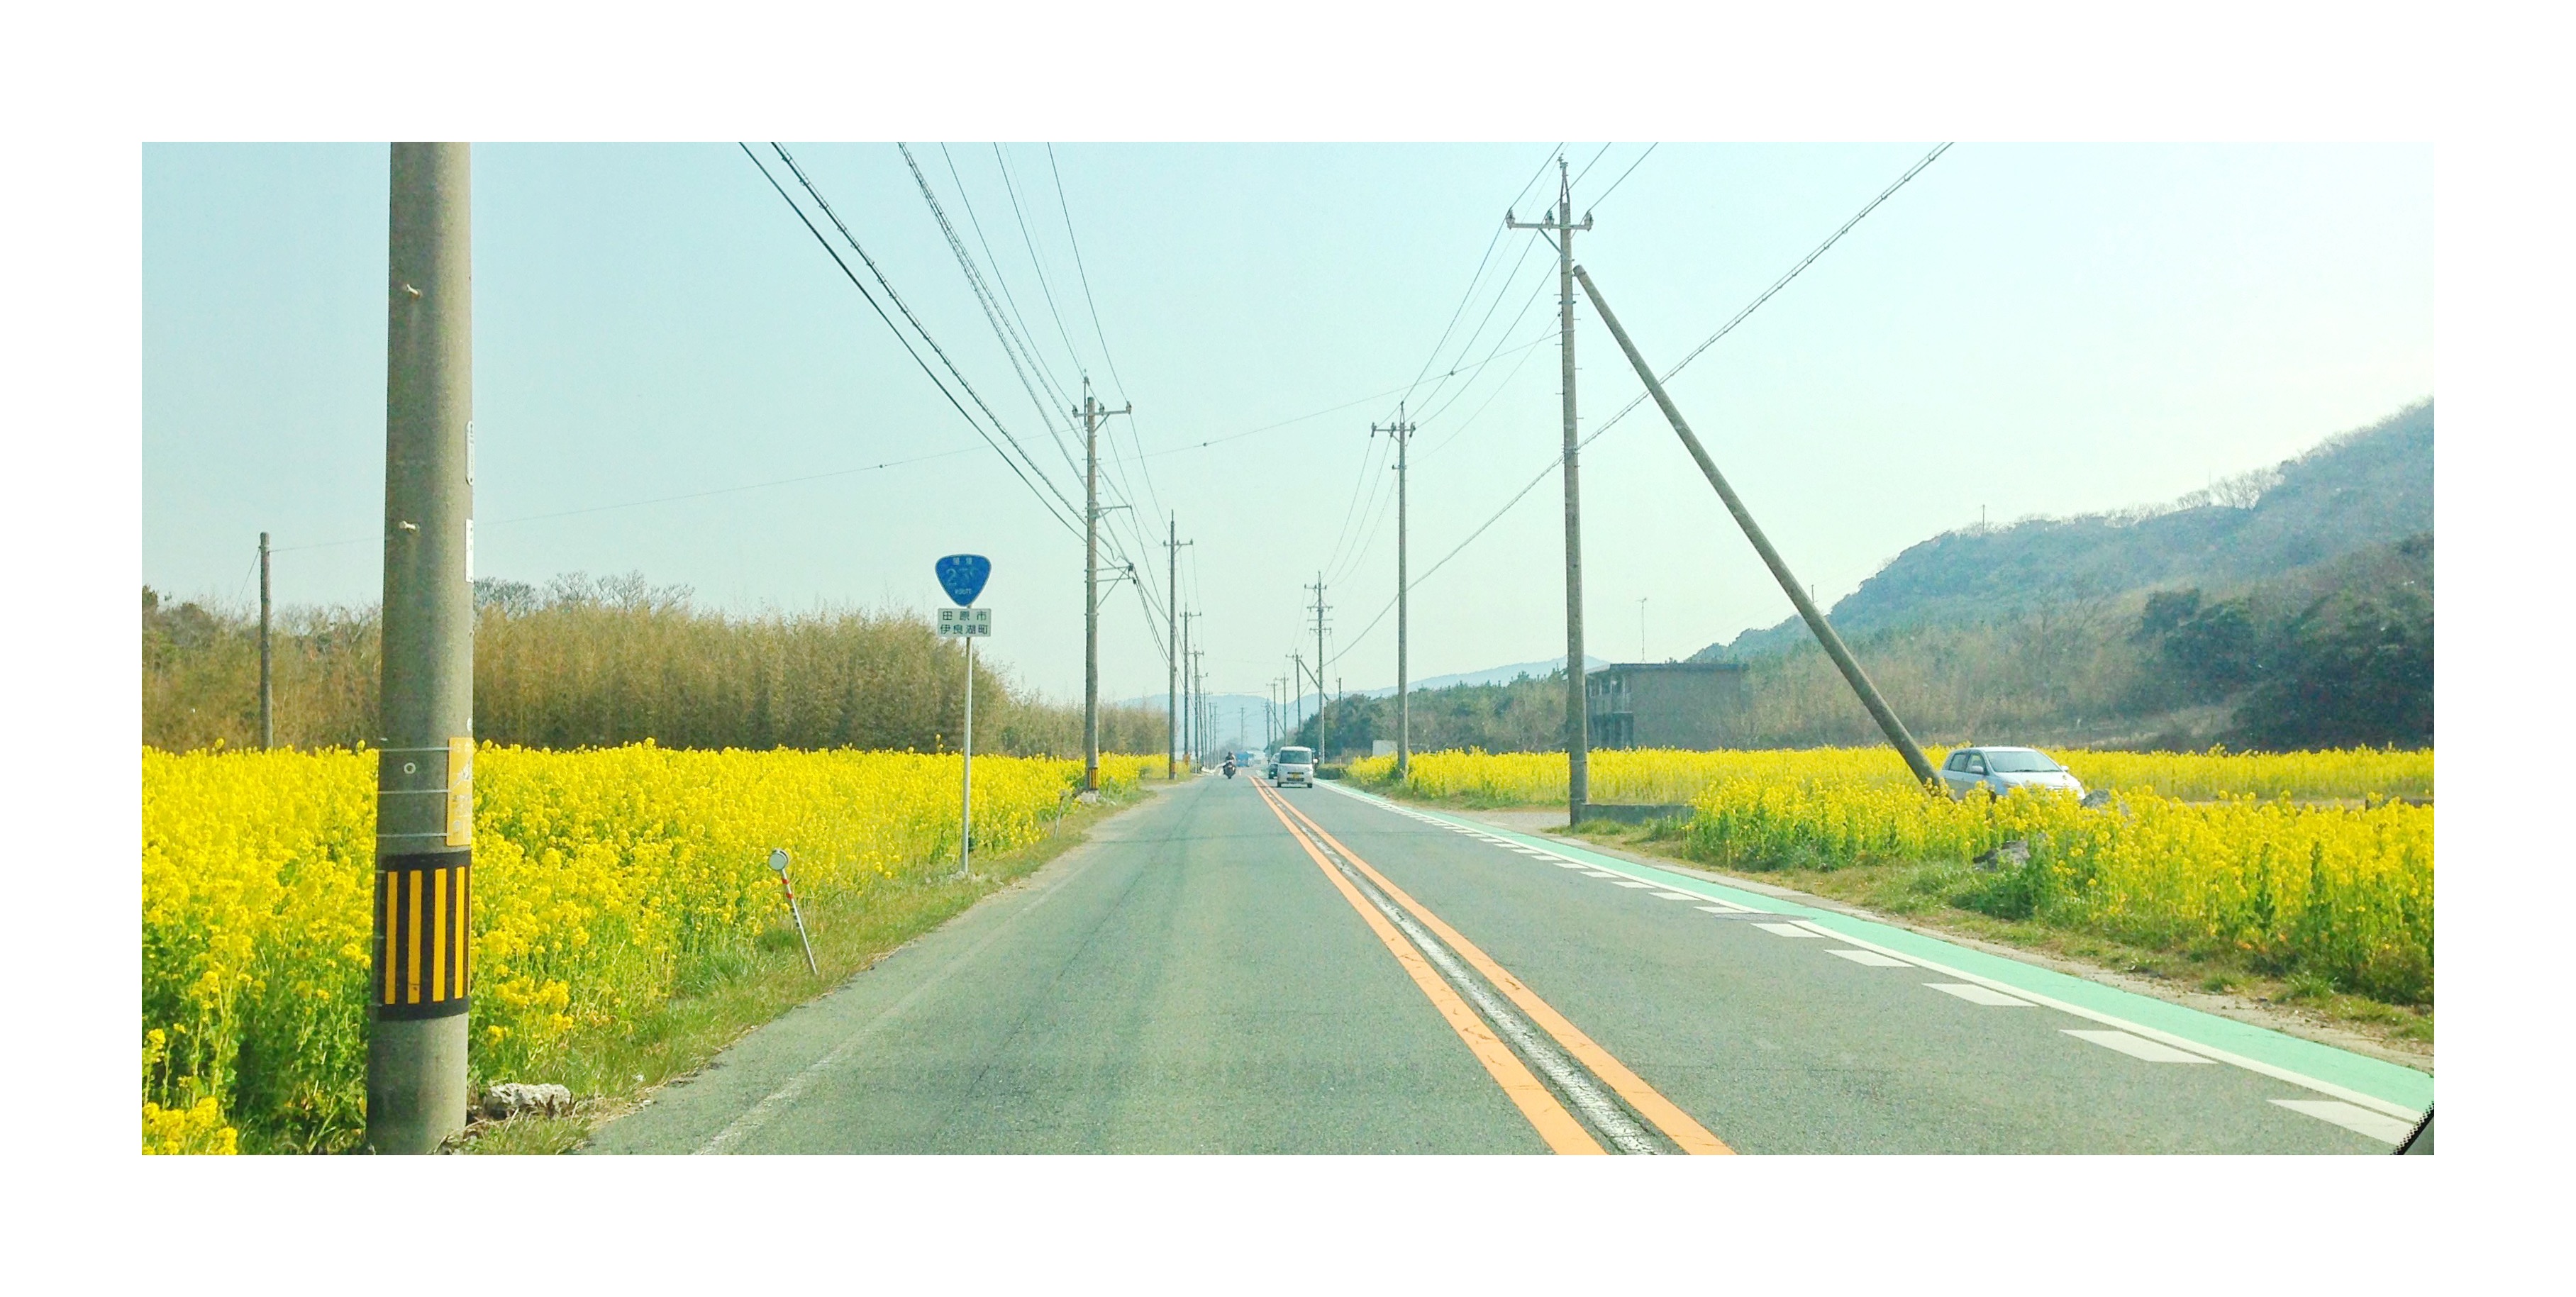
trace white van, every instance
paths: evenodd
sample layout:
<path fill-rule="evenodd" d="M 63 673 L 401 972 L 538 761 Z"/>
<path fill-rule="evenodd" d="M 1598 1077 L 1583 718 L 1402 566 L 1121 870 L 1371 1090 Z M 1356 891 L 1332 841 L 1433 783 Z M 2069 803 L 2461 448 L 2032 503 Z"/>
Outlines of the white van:
<path fill-rule="evenodd" d="M 1312 787 L 1314 780 L 1314 758 L 1311 749 L 1289 746 L 1278 749 L 1275 765 L 1274 785 L 1283 787 L 1294 784 Z"/>

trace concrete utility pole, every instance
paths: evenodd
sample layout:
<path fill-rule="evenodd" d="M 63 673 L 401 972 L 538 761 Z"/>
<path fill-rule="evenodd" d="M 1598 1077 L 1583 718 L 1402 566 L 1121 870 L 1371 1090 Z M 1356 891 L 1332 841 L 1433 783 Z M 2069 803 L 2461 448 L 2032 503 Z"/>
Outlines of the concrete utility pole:
<path fill-rule="evenodd" d="M 471 426 L 472 412 L 470 149 L 462 143 L 395 143 L 390 148 L 389 300 L 377 835 L 367 1080 L 367 1144 L 378 1153 L 433 1153 L 466 1118 L 472 816 Z"/>
<path fill-rule="evenodd" d="M 264 531 L 260 533 L 258 549 L 260 603 L 259 622 L 259 641 L 258 714 L 261 749 L 266 750 L 274 747 L 271 621 L 271 559 L 270 534 Z"/>
<path fill-rule="evenodd" d="M 1560 199 L 1543 223 L 1520 223 L 1507 211 L 1507 228 L 1540 230 L 1553 235 L 1560 255 L 1560 317 L 1567 628 L 1567 686 L 1566 739 L 1569 762 L 1569 822 L 1579 821 L 1588 802 L 1588 719 L 1581 579 L 1579 490 L 1573 318 L 1574 286 L 1571 253 L 1572 234 L 1593 228 L 1589 213 L 1579 224 L 1572 222 L 1566 158 L 1560 156 Z"/>
<path fill-rule="evenodd" d="M 1392 436 L 1398 449 L 1396 469 L 1398 475 L 1397 622 L 1396 626 L 1398 723 L 1396 777 L 1401 781 L 1409 772 L 1410 743 L 1409 736 L 1408 619 L 1409 594 L 1407 568 L 1407 482 L 1409 441 L 1415 427 L 1405 419 L 1404 403 L 1400 402 L 1398 420 L 1390 426 L 1372 425 L 1372 436 L 1382 431 Z"/>
<path fill-rule="evenodd" d="M 1199 744 L 1202 737 L 1197 723 L 1196 680 L 1189 666 L 1194 659 L 1192 621 L 1202 614 L 1183 611 L 1181 618 L 1180 666 L 1182 685 L 1182 702 L 1181 715 L 1183 727 L 1182 753 L 1195 772 L 1199 764 Z"/>
<path fill-rule="evenodd" d="M 1324 687 L 1324 678 L 1321 673 L 1326 663 L 1324 644 L 1325 630 L 1325 614 L 1328 607 L 1324 602 L 1324 589 L 1323 574 L 1319 570 L 1318 581 L 1311 587 L 1316 593 L 1316 603 L 1312 606 L 1316 616 L 1316 634 L 1318 657 L 1313 672 L 1318 694 L 1318 732 L 1316 755 L 1318 765 L 1328 758 L 1329 718 L 1324 706 L 1327 700 Z"/>
<path fill-rule="evenodd" d="M 1302 732 L 1304 720 L 1302 690 L 1305 677 L 1301 653 L 1291 652 L 1292 670 L 1290 692 L 1293 725 L 1289 732 L 1292 737 Z"/>
<path fill-rule="evenodd" d="M 1808 626 L 1917 779 L 1930 788 L 1939 788 L 1938 776 L 1919 746 L 1864 672 L 1805 587 L 1794 576 L 1706 452 L 1589 277 L 1579 269 L 1575 273 L 1608 328 L 1686 448 Z"/>
<path fill-rule="evenodd" d="M 1085 756 L 1084 793 L 1097 796 L 1099 761 L 1098 658 L 1098 524 L 1101 513 L 1097 498 L 1098 471 L 1097 436 L 1099 421 L 1112 415 L 1132 413 L 1132 401 L 1122 410 L 1110 410 L 1096 402 L 1086 376 L 1082 406 L 1076 412 L 1083 420 L 1085 435 L 1085 541 L 1086 545 L 1085 676 L 1084 731 Z"/>
<path fill-rule="evenodd" d="M 1175 628 L 1178 610 L 1177 550 L 1196 542 L 1177 542 L 1176 516 L 1168 521 L 1167 558 L 1169 563 L 1167 617 L 1167 779 L 1176 778 L 1179 727 L 1178 686 L 1180 662 L 1178 641 Z"/>

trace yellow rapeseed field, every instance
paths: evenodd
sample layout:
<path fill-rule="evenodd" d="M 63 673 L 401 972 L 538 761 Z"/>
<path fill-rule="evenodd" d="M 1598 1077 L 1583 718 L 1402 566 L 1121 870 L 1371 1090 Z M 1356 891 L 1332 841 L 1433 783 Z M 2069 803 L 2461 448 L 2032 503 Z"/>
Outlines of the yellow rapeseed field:
<path fill-rule="evenodd" d="M 1693 857 L 1730 869 L 1901 862 L 1958 863 L 1953 902 L 2002 917 L 2037 919 L 2159 949 L 2242 952 L 2276 968 L 2320 975 L 2342 988 L 2405 1004 L 2430 1002 L 2433 988 L 2433 809 L 2383 798 L 2431 795 L 2431 752 L 2336 752 L 2273 754 L 2068 754 L 2078 778 L 2116 792 L 2114 809 L 2084 810 L 2069 794 L 2023 791 L 2002 799 L 1928 797 L 1914 787 L 1900 759 L 1885 749 L 1719 752 L 1607 751 L 1591 754 L 1594 801 L 1691 805 L 1684 849 Z M 1407 791 L 1489 804 L 1561 801 L 1566 795 L 1565 755 L 1440 752 L 1415 756 Z M 1974 871 L 1965 863 L 2016 840 L 2028 848 L 2027 861 Z M 1353 762 L 1352 779 L 1384 786 L 1394 776 L 1390 757 Z"/>
<path fill-rule="evenodd" d="M 2086 786 L 2198 801 L 2243 796 L 2313 800 L 2429 799 L 2433 793 L 2433 752 L 2363 749 L 2283 753 L 2146 753 L 2074 751 L 2057 754 Z M 1603 750 L 1590 753 L 1591 800 L 1611 803 L 1692 804 L 1710 787 L 1730 781 L 1911 784 L 1903 762 L 1890 748 L 1875 747 L 1717 751 Z M 1563 753 L 1449 752 L 1415 754 L 1407 790 L 1419 795 L 1500 804 L 1562 802 L 1567 796 L 1567 760 Z M 1381 786 L 1392 776 L 1392 756 L 1352 761 L 1350 778 Z M 1946 749 L 1926 749 L 1937 764 Z"/>
<path fill-rule="evenodd" d="M 934 868 L 955 856 L 959 761 L 954 755 L 841 751 L 678 751 L 648 745 L 559 753 L 487 745 L 477 753 L 472 1067 L 477 1079 L 519 1075 L 553 1055 L 576 1028 L 609 1025 L 666 999 L 689 968 L 744 951 L 782 910 L 768 850 L 789 849 L 800 893 L 850 893 Z M 170 753 L 143 751 L 143 1118 L 145 1151 L 232 1152 L 239 1126 L 277 1147 L 333 1147 L 363 1124 L 364 1013 L 373 879 L 374 755 L 356 750 Z M 1006 850 L 1039 837 L 1082 772 L 1080 761 L 989 756 L 976 761 L 977 850 Z M 1144 760 L 1103 755 L 1104 782 L 1132 786 Z"/>

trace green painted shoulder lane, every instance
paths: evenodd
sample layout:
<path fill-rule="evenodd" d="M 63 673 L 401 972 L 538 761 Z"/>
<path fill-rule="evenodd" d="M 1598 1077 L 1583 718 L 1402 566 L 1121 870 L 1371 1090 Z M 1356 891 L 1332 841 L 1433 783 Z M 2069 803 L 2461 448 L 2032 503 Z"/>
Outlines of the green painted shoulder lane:
<path fill-rule="evenodd" d="M 2433 1103 L 2434 1077 L 2421 1071 L 1964 946 L 1907 929 L 1736 888 L 1662 868 L 1595 852 L 1561 839 L 1537 837 L 1328 783 L 1334 792 L 1473 833 L 1520 844 L 1640 881 L 1798 922 L 1944 970 L 1951 971 L 2122 1026 L 2142 1028 L 2227 1057 L 2222 1060 L 2278 1076 L 2351 1099 L 2377 1101 L 2367 1105 L 2418 1114 Z"/>

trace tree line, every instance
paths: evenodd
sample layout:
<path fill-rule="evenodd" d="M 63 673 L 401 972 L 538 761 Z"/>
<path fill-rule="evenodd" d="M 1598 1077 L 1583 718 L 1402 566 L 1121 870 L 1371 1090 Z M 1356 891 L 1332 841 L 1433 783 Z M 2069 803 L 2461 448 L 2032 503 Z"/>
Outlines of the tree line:
<path fill-rule="evenodd" d="M 962 652 L 915 613 L 843 610 L 737 617 L 695 608 L 685 587 L 654 587 L 635 574 L 601 579 L 573 574 L 541 586 L 488 579 L 476 581 L 475 730 L 484 741 L 543 748 L 605 747 L 645 741 L 682 748 L 845 748 L 942 751 L 956 748 L 964 702 Z M 258 745 L 256 614 L 197 602 L 170 602 L 147 586 L 142 594 L 142 742 L 166 750 Z M 294 747 L 354 746 L 375 741 L 380 654 L 378 609 L 370 606 L 290 608 L 274 619 L 272 671 L 276 741 Z M 976 748 L 1015 755 L 1080 756 L 1083 724 L 1079 705 L 1058 704 L 979 661 L 976 685 Z M 1165 719 L 1159 708 L 1102 708 L 1102 749 L 1150 754 L 1164 750 Z"/>

